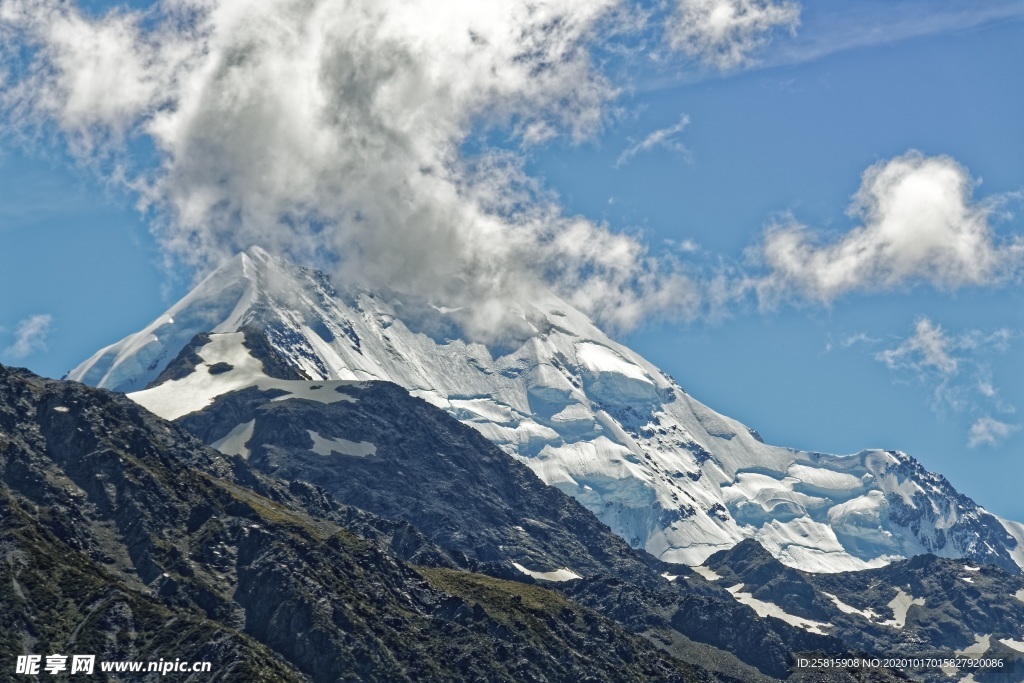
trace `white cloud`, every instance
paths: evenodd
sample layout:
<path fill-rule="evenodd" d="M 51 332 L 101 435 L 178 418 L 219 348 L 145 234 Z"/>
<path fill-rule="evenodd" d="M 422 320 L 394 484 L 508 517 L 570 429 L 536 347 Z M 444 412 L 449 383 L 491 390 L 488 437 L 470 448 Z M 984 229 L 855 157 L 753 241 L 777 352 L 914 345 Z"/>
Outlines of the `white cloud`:
<path fill-rule="evenodd" d="M 683 132 L 690 122 L 688 115 L 683 115 L 677 123 L 671 126 L 653 131 L 642 140 L 629 147 L 621 153 L 614 165 L 618 168 L 628 162 L 639 153 L 649 151 L 657 147 L 663 148 L 673 152 L 686 155 L 688 151 L 684 144 L 678 140 L 678 135 Z"/>
<path fill-rule="evenodd" d="M 945 385 L 965 368 L 974 374 L 972 381 L 966 387 L 987 398 L 995 398 L 998 392 L 993 384 L 987 362 L 989 355 L 1007 351 L 1014 334 L 1008 329 L 1002 328 L 986 333 L 979 330 L 969 330 L 953 334 L 948 333 L 938 324 L 926 317 L 921 317 L 915 324 L 914 333 L 894 347 L 876 352 L 873 358 L 887 366 L 890 370 L 911 371 L 923 379 L 934 377 Z M 878 342 L 863 337 L 863 341 Z"/>
<path fill-rule="evenodd" d="M 1019 270 L 1024 251 L 1021 239 L 998 241 L 990 224 L 994 202 L 974 202 L 971 192 L 976 184 L 965 168 L 948 156 L 927 157 L 915 151 L 874 165 L 866 170 L 849 212 L 863 223 L 830 243 L 806 227 L 792 222 L 769 229 L 758 255 L 771 272 L 755 284 L 763 304 L 769 305 L 796 294 L 825 304 L 853 291 L 879 291 L 925 282 L 942 289 L 1000 283 Z"/>
<path fill-rule="evenodd" d="M 960 345 L 948 337 L 939 325 L 934 324 L 927 318 L 920 318 L 915 327 L 915 333 L 895 348 L 881 351 L 875 357 L 891 369 L 908 368 L 918 369 L 927 368 L 933 369 L 944 375 L 954 374 L 958 368 L 958 362 L 951 352 L 954 347 Z"/>
<path fill-rule="evenodd" d="M 876 352 L 873 357 L 890 369 L 915 381 L 928 390 L 930 407 L 940 414 L 950 411 L 955 414 L 971 415 L 974 420 L 967 439 L 971 447 L 983 444 L 994 445 L 1018 428 L 989 417 L 993 411 L 1005 414 L 1015 413 L 1015 407 L 1000 398 L 998 386 L 993 382 L 990 359 L 993 354 L 1007 351 L 1014 335 L 1008 328 L 986 333 L 975 329 L 951 334 L 925 316 L 916 322 L 913 334 L 893 347 Z"/>
<path fill-rule="evenodd" d="M 23 319 L 17 324 L 14 332 L 15 336 L 14 342 L 4 350 L 4 355 L 17 360 L 25 358 L 39 351 L 46 351 L 46 342 L 52 328 L 53 318 L 50 314 L 36 314 Z"/>
<path fill-rule="evenodd" d="M 980 394 L 988 398 L 995 398 L 998 392 L 998 391 L 994 386 L 989 379 L 978 379 L 977 388 Z"/>
<path fill-rule="evenodd" d="M 1007 438 L 1021 427 L 999 421 L 988 416 L 984 416 L 976 420 L 971 426 L 968 437 L 968 447 L 974 448 L 983 445 L 994 446 Z"/>
<path fill-rule="evenodd" d="M 669 262 L 654 260 L 640 239 L 578 217 L 568 216 L 524 174 L 521 155 L 489 153 L 467 159 L 462 146 L 474 133 L 500 128 L 524 147 L 561 135 L 580 141 L 600 129 L 615 90 L 592 64 L 591 49 L 601 38 L 625 0 L 511 0 L 507 2 L 376 0 L 162 0 L 144 14 L 122 8 L 96 18 L 58 0 L 6 0 L 0 7 L 0 28 L 6 36 L 0 55 L 9 67 L 18 63 L 28 42 L 35 61 L 26 68 L 10 68 L 12 83 L 0 96 L 8 121 L 46 133 L 56 126 L 77 155 L 138 192 L 143 208 L 157 210 L 156 233 L 169 256 L 203 271 L 253 243 L 303 262 L 332 268 L 339 277 L 426 295 L 449 307 L 469 306 L 466 323 L 482 336 L 498 324 L 492 316 L 506 300 L 525 297 L 542 281 L 609 326 L 628 327 L 648 316 L 680 314 L 695 305 L 694 285 Z"/>
<path fill-rule="evenodd" d="M 753 59 L 752 55 L 767 44 L 775 31 L 782 29 L 794 34 L 800 22 L 801 5 L 789 0 L 778 2 L 771 0 L 678 0 L 674 16 L 669 26 L 669 41 L 672 48 L 720 69 L 730 69 L 749 64 Z"/>

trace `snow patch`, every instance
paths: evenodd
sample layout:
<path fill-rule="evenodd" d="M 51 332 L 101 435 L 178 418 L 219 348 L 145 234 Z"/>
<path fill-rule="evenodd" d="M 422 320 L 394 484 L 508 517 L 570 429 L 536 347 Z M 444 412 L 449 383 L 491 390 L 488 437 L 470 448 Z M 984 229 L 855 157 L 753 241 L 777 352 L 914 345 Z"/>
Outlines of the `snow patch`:
<path fill-rule="evenodd" d="M 419 398 L 437 407 L 447 411 L 450 407 L 450 403 L 447 398 L 435 391 L 429 390 L 418 389 L 408 392 L 413 396 Z"/>
<path fill-rule="evenodd" d="M 909 610 L 912 605 L 924 606 L 925 602 L 925 598 L 914 598 L 902 589 L 898 589 L 897 596 L 887 604 L 893 611 L 894 615 L 893 619 L 881 622 L 882 625 L 889 626 L 902 630 L 906 624 L 906 618 Z"/>
<path fill-rule="evenodd" d="M 794 626 L 815 634 L 826 635 L 826 629 L 831 628 L 831 624 L 818 622 L 787 613 L 780 607 L 772 603 L 765 602 L 753 597 L 751 593 L 742 592 L 743 584 L 738 584 L 727 589 L 736 600 L 752 608 L 761 617 L 774 617 Z"/>
<path fill-rule="evenodd" d="M 649 405 L 658 400 L 657 388 L 651 377 L 638 365 L 627 360 L 606 346 L 588 342 L 576 344 L 576 356 L 584 371 L 583 377 L 587 392 L 600 402 L 615 405 L 636 406 Z"/>
<path fill-rule="evenodd" d="M 960 577 L 960 579 L 966 583 L 971 584 L 974 582 L 972 578 L 968 577 Z"/>
<path fill-rule="evenodd" d="M 662 578 L 666 579 L 666 581 L 671 582 L 675 580 L 680 575 L 673 575 L 666 572 L 661 574 Z"/>
<path fill-rule="evenodd" d="M 344 401 L 355 402 L 356 398 L 337 390 L 357 383 L 345 380 L 315 383 L 306 381 L 273 379 L 264 374 L 262 363 L 251 355 L 244 343 L 244 334 L 239 332 L 210 335 L 210 341 L 197 352 L 203 362 L 192 373 L 181 379 L 167 381 L 155 387 L 128 394 L 132 400 L 165 419 L 172 420 L 207 407 L 219 396 L 238 390 L 254 386 L 261 390 L 278 389 L 288 393 L 272 399 L 276 401 L 299 398 L 325 403 Z M 229 370 L 215 374 L 209 372 L 210 367 L 221 363 L 230 366 Z"/>
<path fill-rule="evenodd" d="M 716 581 L 721 579 L 722 577 L 709 567 L 703 566 L 692 566 L 693 571 L 700 575 L 708 581 Z"/>
<path fill-rule="evenodd" d="M 836 491 L 856 490 L 862 487 L 862 481 L 858 476 L 825 468 L 813 467 L 797 463 L 790 466 L 787 470 L 787 476 L 817 488 Z"/>
<path fill-rule="evenodd" d="M 596 375 L 608 373 L 621 375 L 625 377 L 648 383 L 652 381 L 640 367 L 626 360 L 618 354 L 605 346 L 587 342 L 576 345 L 577 357 L 580 363 L 591 372 Z"/>
<path fill-rule="evenodd" d="M 878 616 L 874 611 L 869 609 L 863 610 L 858 609 L 841 601 L 837 596 L 823 591 L 823 594 L 830 598 L 830 599 L 840 611 L 846 614 L 857 614 L 872 622 Z"/>
<path fill-rule="evenodd" d="M 579 403 L 571 403 L 551 417 L 550 421 L 561 426 L 567 426 L 574 423 L 580 423 L 590 425 L 594 424 L 594 414 L 589 408 Z"/>
<path fill-rule="evenodd" d="M 357 457 L 370 457 L 376 455 L 376 445 L 370 442 L 355 442 L 339 438 L 330 438 L 324 437 L 315 431 L 306 429 L 313 442 L 312 451 L 318 455 L 329 456 L 337 453 L 343 455 Z"/>
<path fill-rule="evenodd" d="M 887 564 L 885 560 L 876 557 L 867 562 L 848 553 L 838 539 L 834 529 L 827 525 L 802 515 L 785 522 L 773 519 L 763 525 L 754 536 L 760 544 L 786 565 L 800 568 L 806 571 L 831 573 L 846 571 L 858 571 Z"/>
<path fill-rule="evenodd" d="M 243 343 L 244 335 L 240 332 L 212 335 L 208 343 L 198 350 L 198 354 L 203 361 L 193 372 L 184 378 L 165 382 L 158 386 L 129 394 L 130 399 L 169 421 L 207 407 L 217 396 L 253 385 L 266 377 L 260 362 L 251 355 Z M 210 374 L 209 367 L 219 363 L 230 365 L 231 369 L 222 373 Z"/>
<path fill-rule="evenodd" d="M 881 517 L 881 511 L 886 502 L 884 492 L 873 490 L 866 494 L 834 506 L 828 512 L 828 518 L 831 525 L 872 526 L 877 527 Z"/>
<path fill-rule="evenodd" d="M 1024 524 L 1002 519 L 997 517 L 997 519 L 1016 542 L 1016 547 L 1010 551 L 1012 559 L 1024 570 Z"/>
<path fill-rule="evenodd" d="M 235 426 L 227 435 L 209 445 L 225 455 L 236 455 L 248 460 L 250 456 L 250 451 L 247 445 L 253 436 L 255 419 Z"/>
<path fill-rule="evenodd" d="M 531 368 L 525 378 L 525 389 L 532 399 L 553 404 L 559 404 L 565 401 L 576 389 L 566 376 L 564 372 L 547 363 L 541 363 Z"/>
<path fill-rule="evenodd" d="M 69 408 L 65 406 L 56 406 L 52 409 L 56 412 L 61 413 L 67 413 L 69 412 Z"/>
<path fill-rule="evenodd" d="M 999 642 L 1006 646 L 1019 652 L 1024 653 L 1024 641 L 1020 641 L 1008 639 L 999 639 Z"/>
<path fill-rule="evenodd" d="M 1022 590 L 1018 590 L 1014 596 L 1017 600 L 1023 603 L 1024 603 L 1024 589 L 1020 589 Z"/>
<path fill-rule="evenodd" d="M 451 409 L 455 417 L 461 420 L 482 421 L 503 425 L 511 424 L 517 421 L 510 407 L 498 403 L 492 399 L 486 398 L 475 398 L 477 399 L 462 400 L 454 399 L 450 400 Z"/>
<path fill-rule="evenodd" d="M 566 567 L 557 570 L 546 572 L 541 572 L 529 570 L 519 563 L 513 563 L 513 566 L 522 573 L 530 576 L 536 579 L 548 581 L 561 582 L 583 578 L 582 577 Z"/>
<path fill-rule="evenodd" d="M 991 634 L 984 635 L 975 635 L 975 643 L 964 649 L 956 651 L 957 656 L 964 656 L 981 655 L 987 652 L 990 647 Z"/>

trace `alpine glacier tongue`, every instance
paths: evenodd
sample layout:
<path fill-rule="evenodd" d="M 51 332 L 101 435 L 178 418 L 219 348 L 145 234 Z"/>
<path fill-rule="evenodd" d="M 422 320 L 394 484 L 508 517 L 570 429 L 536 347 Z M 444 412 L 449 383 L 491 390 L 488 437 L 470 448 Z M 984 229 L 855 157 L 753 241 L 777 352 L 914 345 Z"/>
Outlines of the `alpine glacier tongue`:
<path fill-rule="evenodd" d="M 1024 564 L 1018 525 L 997 519 L 904 453 L 872 450 L 842 457 L 764 445 L 756 433 L 694 400 L 663 372 L 601 332 L 587 317 L 549 292 L 511 312 L 522 322 L 514 340 L 499 348 L 460 339 L 459 327 L 446 310 L 407 296 L 353 289 L 337 292 L 323 274 L 290 264 L 254 247 L 230 260 L 144 330 L 98 352 L 72 372 L 68 378 L 130 394 L 137 402 L 170 419 L 203 407 L 220 394 L 280 377 L 280 368 L 310 380 L 388 380 L 447 411 L 529 465 L 541 479 L 579 500 L 624 539 L 664 560 L 694 565 L 746 538 L 755 538 L 784 564 L 811 571 L 845 571 L 885 565 L 894 559 L 926 553 L 997 564 L 1017 572 Z M 196 360 L 185 372 L 163 373 L 187 344 Z"/>

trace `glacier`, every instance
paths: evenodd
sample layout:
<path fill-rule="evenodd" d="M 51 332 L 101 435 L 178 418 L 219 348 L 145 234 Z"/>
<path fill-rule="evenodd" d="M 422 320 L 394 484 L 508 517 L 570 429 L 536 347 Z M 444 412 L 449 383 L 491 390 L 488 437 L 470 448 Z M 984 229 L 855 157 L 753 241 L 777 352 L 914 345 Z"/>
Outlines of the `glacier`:
<path fill-rule="evenodd" d="M 97 352 L 67 375 L 71 379 L 124 393 L 162 417 L 173 419 L 206 406 L 217 396 L 247 386 L 284 389 L 293 395 L 316 400 L 329 394 L 308 389 L 313 383 L 379 380 L 392 381 L 482 433 L 506 452 L 529 466 L 544 482 L 574 497 L 630 544 L 668 562 L 700 565 L 713 553 L 753 537 L 783 563 L 809 572 L 835 572 L 865 569 L 924 553 L 996 564 L 1018 572 L 1024 567 L 1024 526 L 994 516 L 900 451 L 868 450 L 846 456 L 809 452 L 764 444 L 756 432 L 700 403 L 657 367 L 605 334 L 586 316 L 549 291 L 509 311 L 520 322 L 520 336 L 499 346 L 464 340 L 450 311 L 412 296 L 355 287 L 336 288 L 323 273 L 291 264 L 254 246 L 225 263 L 143 330 Z M 161 377 L 168 365 L 201 333 L 209 335 L 197 351 L 195 367 L 184 377 Z M 269 356 L 295 373 L 298 380 L 273 379 L 268 370 Z M 229 445 L 236 454 L 244 450 L 235 438 Z M 263 336 L 260 344 L 247 343 L 254 334 Z"/>

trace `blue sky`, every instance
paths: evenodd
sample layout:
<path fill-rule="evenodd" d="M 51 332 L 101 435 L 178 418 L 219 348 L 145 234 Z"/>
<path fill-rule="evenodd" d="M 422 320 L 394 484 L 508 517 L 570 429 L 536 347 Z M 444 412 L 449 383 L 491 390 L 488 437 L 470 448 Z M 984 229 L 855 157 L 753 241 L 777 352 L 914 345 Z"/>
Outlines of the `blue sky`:
<path fill-rule="evenodd" d="M 830 2 L 751 4 L 777 10 L 773 25 L 697 49 L 702 36 L 673 3 L 655 5 L 644 23 L 619 41 L 590 41 L 605 81 L 589 90 L 554 81 L 550 91 L 509 91 L 556 120 L 553 136 L 514 104 L 491 102 L 474 121 L 456 117 L 424 154 L 451 164 L 453 139 L 464 158 L 498 159 L 505 176 L 532 179 L 535 203 L 557 206 L 557 222 L 582 217 L 592 236 L 625 236 L 665 264 L 627 271 L 589 255 L 561 252 L 553 262 L 584 258 L 559 285 L 587 289 L 592 272 L 627 283 L 684 274 L 700 304 L 668 306 L 648 288 L 635 297 L 596 301 L 593 310 L 626 342 L 675 377 L 693 396 L 759 430 L 770 443 L 829 452 L 853 452 L 869 446 L 905 450 L 996 514 L 1023 521 L 1024 441 L 1024 311 L 1014 248 L 1024 232 L 1024 77 L 1024 2 Z M 139 179 L 161 179 L 166 198 L 194 190 L 195 167 L 182 167 L 180 176 L 156 176 L 151 140 L 127 123 L 127 143 L 81 149 L 83 128 L 22 93 L 35 109 L 6 108 L 0 146 L 0 351 L 0 361 L 58 377 L 100 347 L 144 326 L 187 290 L 192 270 L 210 265 L 181 255 L 181 206 L 163 198 L 141 213 L 139 192 L 110 173 L 126 160 Z M 899 172 L 916 178 L 930 171 L 965 181 L 968 229 L 981 221 L 993 248 L 971 251 L 972 258 L 995 254 L 1001 266 L 975 272 L 970 261 L 907 261 L 852 238 L 863 225 L 887 225 L 891 185 L 871 185 L 868 170 Z M 222 232 L 184 231 L 215 260 L 237 242 L 223 238 L 249 229 L 209 212 L 203 218 Z M 583 118 L 598 101 L 601 125 L 575 128 L 555 102 L 579 101 L 572 115 Z M 439 121 L 474 98 L 427 99 L 423 109 Z M 779 235 L 793 239 L 802 262 L 771 261 L 771 246 Z M 350 230 L 346 241 L 387 262 L 395 253 Z M 857 193 L 878 199 L 878 216 L 849 211 Z M 275 224 L 243 238 L 276 237 L 282 228 Z M 519 216 L 498 225 L 507 232 L 531 224 Z M 478 176 L 461 175 L 460 186 L 489 187 Z M 102 17 L 110 6 L 92 1 L 85 15 Z M 303 248 L 282 239 L 280 247 L 299 259 Z M 372 216 L 374 208 L 356 196 L 355 211 Z M 181 138 L 164 137 L 155 146 L 173 150 Z M 730 292 L 716 298 L 710 283 L 717 278 Z M 243 214 L 254 206 L 251 197 L 238 200 Z M 28 80 L 8 79 L 7 93 Z M 567 0 L 565 12 L 586 12 Z M 25 63 L 6 54 L 7 67 Z M 489 120 L 491 108 L 508 113 Z"/>

